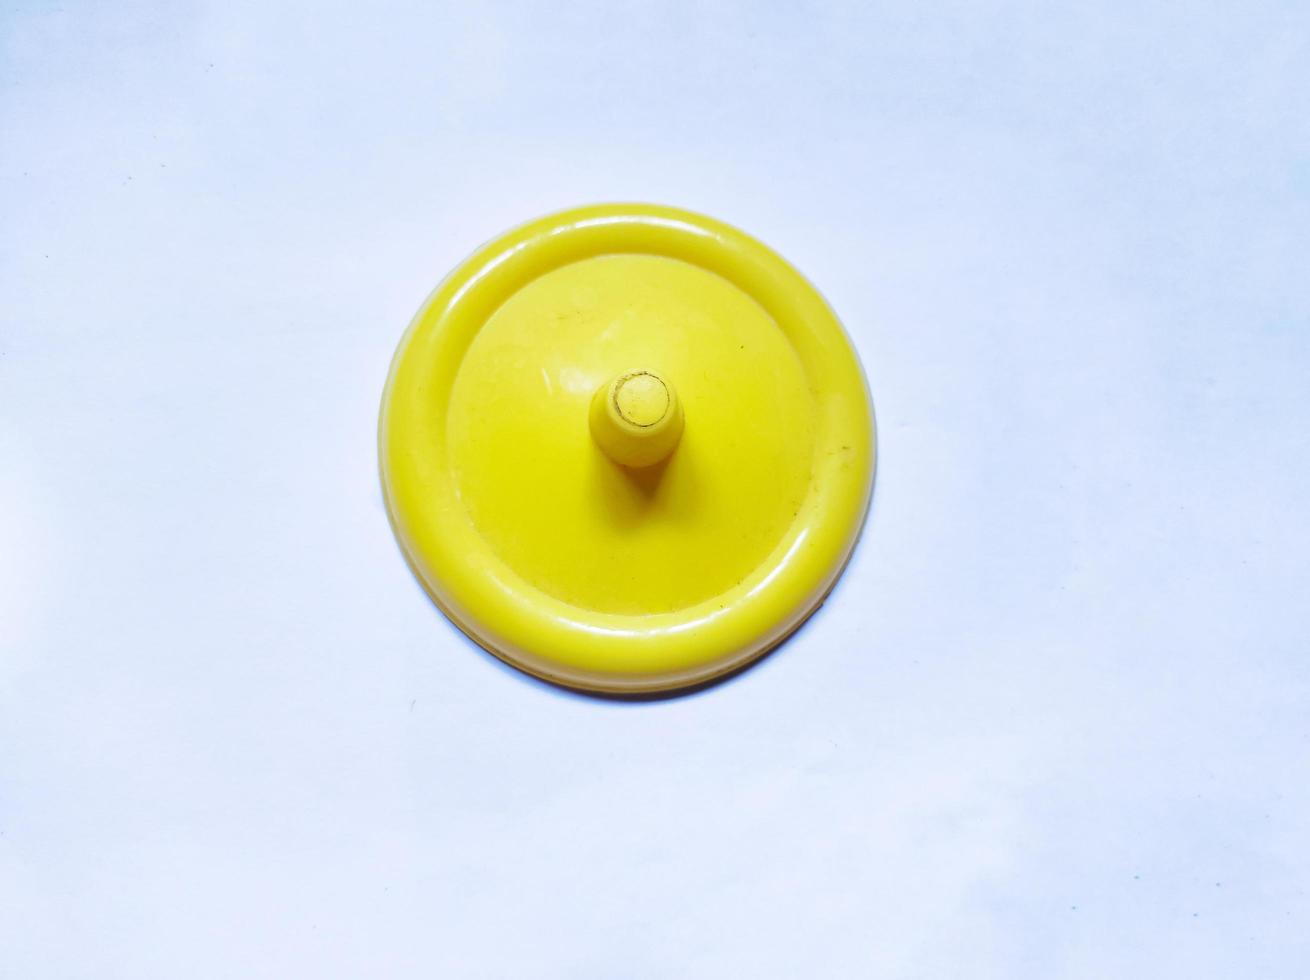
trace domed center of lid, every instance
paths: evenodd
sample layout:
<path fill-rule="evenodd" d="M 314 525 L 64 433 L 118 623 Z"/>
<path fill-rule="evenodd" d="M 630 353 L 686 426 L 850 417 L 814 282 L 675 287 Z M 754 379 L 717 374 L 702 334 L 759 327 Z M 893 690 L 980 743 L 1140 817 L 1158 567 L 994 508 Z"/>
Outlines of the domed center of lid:
<path fill-rule="evenodd" d="M 684 420 L 681 404 L 672 385 L 657 373 L 646 369 L 620 373 L 595 391 L 590 407 L 589 424 L 595 442 L 614 462 L 626 467 L 646 467 L 660 462 L 672 452 L 682 435 Z"/>

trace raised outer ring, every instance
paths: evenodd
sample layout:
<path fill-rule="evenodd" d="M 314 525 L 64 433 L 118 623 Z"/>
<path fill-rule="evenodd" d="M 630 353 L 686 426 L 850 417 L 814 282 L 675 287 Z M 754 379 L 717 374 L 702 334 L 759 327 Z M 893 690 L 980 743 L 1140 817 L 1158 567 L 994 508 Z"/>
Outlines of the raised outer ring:
<path fill-rule="evenodd" d="M 784 640 L 819 606 L 841 572 L 858 538 L 870 498 L 875 458 L 872 407 L 859 361 L 838 320 L 817 291 L 784 259 L 745 233 L 702 215 L 660 206 L 622 204 L 591 206 L 553 214 L 521 226 L 482 246 L 439 285 L 412 320 L 395 354 L 383 396 L 379 427 L 379 464 L 384 495 L 394 531 L 415 573 L 442 611 L 473 640 L 508 663 L 554 683 L 599 692 L 628 693 L 666 691 L 700 684 L 738 669 Z M 742 582 L 707 601 L 676 612 L 642 616 L 602 613 L 566 604 L 528 583 L 492 551 L 473 525 L 459 499 L 447 458 L 446 408 L 464 353 L 475 334 L 505 299 L 536 278 L 556 268 L 599 254 L 655 254 L 691 262 L 727 279 L 756 300 L 779 324 L 801 361 L 816 402 L 817 432 L 809 491 L 795 519 L 771 554 Z"/>

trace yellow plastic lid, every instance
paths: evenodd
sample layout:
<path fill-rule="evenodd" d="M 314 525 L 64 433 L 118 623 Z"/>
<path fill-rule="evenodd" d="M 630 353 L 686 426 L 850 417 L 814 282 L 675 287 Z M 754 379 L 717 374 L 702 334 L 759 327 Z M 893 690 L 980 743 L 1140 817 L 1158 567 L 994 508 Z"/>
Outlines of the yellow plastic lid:
<path fill-rule="evenodd" d="M 783 258 L 736 229 L 698 214 L 650 205 L 601 205 L 541 218 L 491 241 L 453 271 L 421 308 L 399 344 L 385 390 L 380 421 L 380 472 L 392 525 L 411 565 L 437 604 L 458 627 L 495 656 L 552 682 L 594 691 L 651 693 L 699 684 L 741 667 L 782 641 L 819 606 L 851 554 L 868 506 L 874 465 L 874 423 L 863 373 L 843 329 L 820 295 Z"/>

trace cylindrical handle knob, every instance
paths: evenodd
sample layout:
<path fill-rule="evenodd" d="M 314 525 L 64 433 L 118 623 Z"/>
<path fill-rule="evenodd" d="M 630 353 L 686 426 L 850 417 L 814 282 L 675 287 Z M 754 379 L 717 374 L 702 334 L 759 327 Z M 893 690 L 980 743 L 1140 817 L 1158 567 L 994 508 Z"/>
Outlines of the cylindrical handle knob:
<path fill-rule="evenodd" d="M 683 409 L 674 389 L 668 381 L 652 371 L 635 370 L 622 373 L 601 386 L 592 397 L 589 415 L 590 427 L 595 441 L 616 463 L 631 467 L 645 467 L 660 462 L 672 452 L 681 437 L 684 425 Z"/>

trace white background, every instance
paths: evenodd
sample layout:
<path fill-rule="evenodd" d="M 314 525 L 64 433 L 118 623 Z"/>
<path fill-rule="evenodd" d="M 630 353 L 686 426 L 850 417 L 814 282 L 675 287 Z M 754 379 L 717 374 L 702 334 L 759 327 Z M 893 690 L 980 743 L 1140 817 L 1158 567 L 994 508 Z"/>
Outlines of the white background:
<path fill-rule="evenodd" d="M 1310 963 L 1310 9 L 1297 3 L 1014 5 L 731 4 L 107 4 L 10 1 L 0 13 L 0 977 L 13 978 L 563 977 L 1212 978 L 1303 980 Z M 678 701 L 618 703 L 563 693 L 504 668 L 452 630 L 413 581 L 388 531 L 375 472 L 375 417 L 389 358 L 406 322 L 435 283 L 479 242 L 531 216 L 573 204 L 612 199 L 669 202 L 730 220 L 781 250 L 825 292 L 852 334 L 874 390 L 881 444 L 874 508 L 855 561 L 831 601 L 791 643 L 740 678 Z"/>

